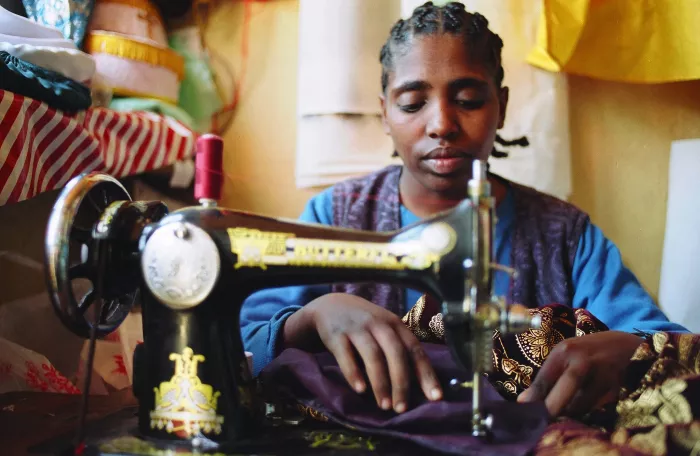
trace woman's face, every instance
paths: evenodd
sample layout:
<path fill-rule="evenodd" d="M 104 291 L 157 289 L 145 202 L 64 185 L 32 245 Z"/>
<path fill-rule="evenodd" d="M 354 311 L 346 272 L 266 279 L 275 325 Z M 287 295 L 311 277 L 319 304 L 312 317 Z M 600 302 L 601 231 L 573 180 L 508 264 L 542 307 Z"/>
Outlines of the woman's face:
<path fill-rule="evenodd" d="M 497 130 L 503 126 L 508 95 L 508 89 L 495 86 L 494 77 L 485 66 L 471 59 L 461 37 L 446 34 L 415 37 L 406 52 L 394 57 L 394 68 L 389 77 L 387 89 L 381 98 L 385 131 L 392 137 L 395 148 L 415 184 L 420 184 L 428 191 L 440 193 L 466 192 L 467 182 L 471 176 L 471 164 L 474 159 L 487 160 L 492 150 Z"/>

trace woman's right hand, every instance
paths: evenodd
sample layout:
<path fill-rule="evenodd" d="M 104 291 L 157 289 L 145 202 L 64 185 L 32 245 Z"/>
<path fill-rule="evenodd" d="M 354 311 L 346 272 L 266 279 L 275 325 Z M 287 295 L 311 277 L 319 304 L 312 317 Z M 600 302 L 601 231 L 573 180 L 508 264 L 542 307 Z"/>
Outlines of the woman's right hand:
<path fill-rule="evenodd" d="M 358 393 L 365 392 L 367 385 L 355 353 L 360 355 L 378 405 L 385 410 L 394 409 L 398 414 L 408 409 L 408 397 L 413 369 L 426 397 L 430 400 L 442 399 L 442 391 L 436 375 L 420 343 L 398 316 L 362 298 L 350 294 L 332 293 L 315 299 L 289 317 L 285 323 L 283 339 L 285 347 L 304 347 L 311 333 L 317 334 L 323 344 L 334 355 L 345 378 Z"/>

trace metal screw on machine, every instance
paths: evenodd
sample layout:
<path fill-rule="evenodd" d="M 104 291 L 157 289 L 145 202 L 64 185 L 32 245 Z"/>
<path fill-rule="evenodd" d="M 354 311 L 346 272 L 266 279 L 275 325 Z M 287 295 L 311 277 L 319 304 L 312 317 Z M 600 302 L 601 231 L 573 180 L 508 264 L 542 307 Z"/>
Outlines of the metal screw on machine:
<path fill-rule="evenodd" d="M 177 238 L 182 240 L 186 240 L 189 238 L 190 234 L 187 228 L 184 224 L 178 224 L 175 229 L 174 233 Z"/>

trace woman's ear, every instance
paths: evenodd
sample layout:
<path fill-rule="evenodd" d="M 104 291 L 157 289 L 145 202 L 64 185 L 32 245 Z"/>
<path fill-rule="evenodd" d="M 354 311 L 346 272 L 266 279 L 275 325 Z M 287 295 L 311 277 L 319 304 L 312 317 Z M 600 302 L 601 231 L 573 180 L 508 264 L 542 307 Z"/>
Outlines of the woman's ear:
<path fill-rule="evenodd" d="M 386 110 L 387 110 L 386 99 L 385 94 L 381 93 L 379 96 L 381 108 L 381 116 L 382 124 L 385 134 L 390 135 L 390 131 L 387 119 Z"/>
<path fill-rule="evenodd" d="M 509 95 L 509 87 L 502 87 L 499 92 L 499 118 L 498 129 L 503 128 L 505 121 L 506 117 L 506 113 Z"/>

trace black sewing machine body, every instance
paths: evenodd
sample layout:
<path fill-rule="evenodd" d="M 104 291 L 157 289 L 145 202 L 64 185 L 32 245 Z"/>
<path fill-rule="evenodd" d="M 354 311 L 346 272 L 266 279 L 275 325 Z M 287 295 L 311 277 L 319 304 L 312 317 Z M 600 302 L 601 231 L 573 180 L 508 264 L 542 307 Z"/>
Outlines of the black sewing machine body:
<path fill-rule="evenodd" d="M 102 337 L 117 328 L 137 301 L 141 302 L 144 340 L 134 355 L 134 391 L 139 403 L 139 434 L 150 439 L 181 442 L 235 442 L 253 435 L 261 418 L 239 330 L 239 317 L 244 300 L 257 290 L 288 285 L 363 282 L 395 283 L 428 292 L 442 301 L 447 342 L 456 360 L 474 380 L 461 385 L 473 388 L 474 404 L 473 435 L 485 435 L 489 422 L 481 413 L 479 394 L 481 374 L 491 369 L 491 337 L 495 329 L 505 332 L 522 331 L 532 323 L 522 305 L 507 307 L 491 295 L 492 262 L 491 244 L 493 212 L 492 201 L 483 195 L 483 180 L 472 186 L 476 197 L 466 199 L 451 210 L 395 232 L 379 233 L 308 224 L 204 205 L 171 212 L 160 202 L 134 202 L 117 180 L 99 173 L 74 178 L 64 189 L 55 206 L 47 229 L 46 248 L 47 280 L 53 304 L 64 324 L 82 337 Z M 75 296 L 70 285 L 74 278 L 88 278 L 94 287 L 82 297 Z"/>
<path fill-rule="evenodd" d="M 470 232 L 472 204 L 467 200 L 453 211 L 395 233 L 370 233 L 311 225 L 214 208 L 188 208 L 168 215 L 156 223 L 145 226 L 139 242 L 141 267 L 145 282 L 141 287 L 144 339 L 135 367 L 135 391 L 140 403 L 140 433 L 157 438 L 191 438 L 199 432 L 214 440 L 236 440 L 251 433 L 255 417 L 252 383 L 239 332 L 239 314 L 244 301 L 252 292 L 272 286 L 371 281 L 405 284 L 422 289 L 446 300 L 462 302 L 464 297 L 463 260 L 471 257 L 470 244 L 457 236 L 457 232 Z M 166 395 L 175 395 L 178 381 L 187 381 L 204 403 L 189 402 L 192 412 L 168 412 Z M 432 250 L 420 238 L 427 235 L 444 241 Z M 177 368 L 185 372 L 180 379 L 174 379 Z M 178 424 L 178 416 L 186 420 Z"/>

